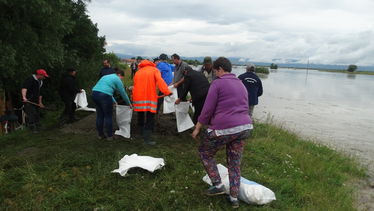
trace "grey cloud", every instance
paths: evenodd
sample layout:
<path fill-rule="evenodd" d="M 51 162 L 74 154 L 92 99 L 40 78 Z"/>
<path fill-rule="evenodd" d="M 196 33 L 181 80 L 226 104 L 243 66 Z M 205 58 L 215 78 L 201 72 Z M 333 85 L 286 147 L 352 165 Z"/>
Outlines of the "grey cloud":
<path fill-rule="evenodd" d="M 128 43 L 142 43 L 144 44 L 113 44 L 107 47 L 109 51 L 140 55 L 157 55 L 161 52 L 178 52 L 182 55 L 200 56 L 204 55 L 221 56 L 236 56 L 249 58 L 253 61 L 284 61 L 288 59 L 306 62 L 309 56 L 311 62 L 330 64 L 334 63 L 345 64 L 355 63 L 368 64 L 374 64 L 374 60 L 370 57 L 374 54 L 374 22 L 365 22 L 365 20 L 374 19 L 371 10 L 374 3 L 364 0 L 356 0 L 356 4 L 352 5 L 346 0 L 332 0 L 327 2 L 323 0 L 307 1 L 292 1 L 288 0 L 280 1 L 264 0 L 257 2 L 242 0 L 225 1 L 219 0 L 213 2 L 193 0 L 185 1 L 157 0 L 143 1 L 97 0 L 92 2 L 91 14 L 97 22 L 101 33 L 106 36 L 108 41 L 122 40 Z M 328 14 L 332 11 L 336 14 L 349 14 L 360 19 L 355 20 L 347 19 L 341 20 L 331 17 L 338 23 L 330 22 Z M 326 15 L 326 25 L 323 18 L 310 16 L 316 13 Z M 94 16 L 103 10 L 109 15 L 101 14 L 100 18 Z M 200 26 L 188 25 L 186 20 L 194 20 L 190 23 Z M 123 14 L 127 18 L 117 18 Z M 356 22 L 361 19 L 366 23 Z M 146 46 L 144 43 L 154 43 Z M 309 22 L 318 24 L 310 25 Z"/>
<path fill-rule="evenodd" d="M 221 44 L 217 42 L 203 42 L 197 41 L 193 41 L 188 43 L 192 45 L 207 46 L 217 46 Z"/>

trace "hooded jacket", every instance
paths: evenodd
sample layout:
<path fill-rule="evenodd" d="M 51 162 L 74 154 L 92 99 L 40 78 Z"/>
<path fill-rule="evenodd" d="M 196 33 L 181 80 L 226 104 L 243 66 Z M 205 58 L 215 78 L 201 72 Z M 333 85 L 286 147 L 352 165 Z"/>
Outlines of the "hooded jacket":
<path fill-rule="evenodd" d="M 162 79 L 161 74 L 154 63 L 147 60 L 143 60 L 139 65 L 139 70 L 135 74 L 134 78 L 133 99 L 133 103 L 134 111 L 143 111 L 141 112 L 149 111 L 153 113 L 157 113 L 157 104 L 158 98 L 156 90 L 157 86 L 161 92 L 166 95 L 170 95 L 171 93 L 168 88 L 164 80 Z"/>
<path fill-rule="evenodd" d="M 162 78 L 163 78 L 167 85 L 170 85 L 172 82 L 173 78 L 171 65 L 165 62 L 161 62 L 157 64 L 157 68 L 160 70 Z"/>

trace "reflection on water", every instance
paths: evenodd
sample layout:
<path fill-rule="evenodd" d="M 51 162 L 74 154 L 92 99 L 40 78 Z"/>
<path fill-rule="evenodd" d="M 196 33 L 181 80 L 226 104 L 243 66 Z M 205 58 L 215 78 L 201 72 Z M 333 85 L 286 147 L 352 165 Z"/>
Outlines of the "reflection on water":
<path fill-rule="evenodd" d="M 365 161 L 374 173 L 374 75 L 359 75 L 317 71 L 318 70 L 288 69 L 281 68 L 276 72 L 272 72 L 265 78 L 261 78 L 263 83 L 264 93 L 259 99 L 259 105 L 257 105 L 254 112 L 255 118 L 265 121 L 270 116 L 278 123 L 302 135 L 316 139 L 332 146 L 357 155 Z M 237 67 L 232 70 L 237 76 L 245 72 L 244 67 Z"/>
<path fill-rule="evenodd" d="M 259 74 L 257 74 L 260 79 L 267 79 L 269 76 L 269 74 L 257 73 Z"/>
<path fill-rule="evenodd" d="M 325 72 L 314 70 L 309 70 L 308 72 L 304 69 L 299 69 L 295 70 L 291 69 L 285 69 L 281 68 L 276 72 L 271 72 L 267 77 L 263 77 L 264 90 L 270 91 L 273 95 L 281 97 L 286 97 L 299 100 L 304 100 L 322 102 L 330 102 L 328 103 L 367 108 L 370 106 L 374 106 L 374 86 L 372 85 L 374 82 L 374 75 L 361 75 Z M 238 67 L 233 69 L 233 71 L 237 76 L 245 72 L 244 67 Z M 356 80 L 349 80 L 354 78 Z"/>
<path fill-rule="evenodd" d="M 348 79 L 355 79 L 356 78 L 356 74 L 354 74 L 348 73 L 347 76 Z"/>

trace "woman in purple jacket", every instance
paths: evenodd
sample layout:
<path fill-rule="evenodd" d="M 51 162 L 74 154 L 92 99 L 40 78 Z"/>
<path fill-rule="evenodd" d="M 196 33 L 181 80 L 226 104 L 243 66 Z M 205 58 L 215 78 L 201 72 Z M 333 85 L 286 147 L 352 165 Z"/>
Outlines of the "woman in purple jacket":
<path fill-rule="evenodd" d="M 249 135 L 250 131 L 253 127 L 252 122 L 248 114 L 248 96 L 247 91 L 243 84 L 235 75 L 230 73 L 232 69 L 231 62 L 226 58 L 220 56 L 213 64 L 213 69 L 217 77 L 211 84 L 204 106 L 192 135 L 195 140 L 204 124 L 209 126 L 199 147 L 199 154 L 206 171 L 210 178 L 213 185 L 207 191 L 208 196 L 224 194 L 224 190 L 214 157 L 217 151 L 226 146 L 226 151 L 228 166 L 230 189 L 230 202 L 234 208 L 239 208 L 239 203 L 238 199 L 240 183 L 240 170 L 241 156 L 243 151 L 245 140 Z"/>

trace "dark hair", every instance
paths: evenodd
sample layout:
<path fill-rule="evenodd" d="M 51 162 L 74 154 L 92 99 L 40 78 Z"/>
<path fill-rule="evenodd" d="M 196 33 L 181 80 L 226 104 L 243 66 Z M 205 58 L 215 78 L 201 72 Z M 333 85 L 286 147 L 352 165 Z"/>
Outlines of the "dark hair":
<path fill-rule="evenodd" d="M 69 68 L 65 71 L 69 73 L 76 71 L 76 69 L 74 68 Z"/>
<path fill-rule="evenodd" d="M 106 62 L 110 64 L 110 60 L 109 59 L 105 59 L 102 61 L 108 61 Z"/>
<path fill-rule="evenodd" d="M 170 56 L 175 59 L 180 60 L 180 56 L 178 54 L 174 53 L 174 54 Z"/>
<path fill-rule="evenodd" d="M 187 71 L 187 75 L 190 71 L 194 71 L 190 66 L 186 66 L 184 70 L 185 71 Z M 183 73 L 184 75 L 184 72 Z"/>
<path fill-rule="evenodd" d="M 115 67 L 117 68 L 114 68 L 115 73 L 118 75 L 124 76 L 125 75 L 124 71 L 119 69 L 120 68 Z"/>
<path fill-rule="evenodd" d="M 217 70 L 221 67 L 225 72 L 231 72 L 232 70 L 232 66 L 230 60 L 224 57 L 220 57 L 216 59 L 213 64 L 213 68 Z"/>
<path fill-rule="evenodd" d="M 159 58 L 162 60 L 168 60 L 168 56 L 166 54 L 162 53 L 163 54 L 160 54 Z"/>

